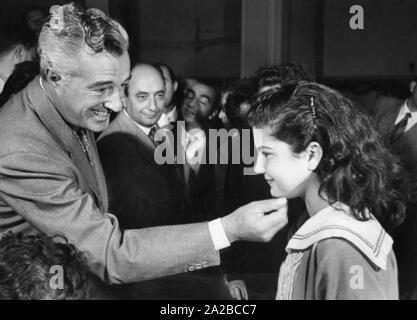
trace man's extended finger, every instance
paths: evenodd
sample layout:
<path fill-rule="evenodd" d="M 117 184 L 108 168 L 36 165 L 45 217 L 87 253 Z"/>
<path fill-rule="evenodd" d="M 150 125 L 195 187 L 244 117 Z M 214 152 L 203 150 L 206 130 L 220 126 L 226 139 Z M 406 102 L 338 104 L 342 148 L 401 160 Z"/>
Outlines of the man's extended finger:
<path fill-rule="evenodd" d="M 253 202 L 254 207 L 260 212 L 265 213 L 269 213 L 277 210 L 283 207 L 287 206 L 287 199 L 285 198 L 280 198 L 276 199 L 271 199 Z"/>
<path fill-rule="evenodd" d="M 274 211 L 267 215 L 263 217 L 263 222 L 272 226 L 277 226 L 277 227 L 283 224 L 287 224 L 288 220 L 287 212 L 288 208 L 283 206 L 278 210 Z"/>
<path fill-rule="evenodd" d="M 237 295 L 238 299 L 239 300 L 243 300 L 243 298 L 240 290 L 239 287 L 235 287 L 235 291 Z"/>
<path fill-rule="evenodd" d="M 248 293 L 246 289 L 247 288 L 243 288 L 242 290 L 243 294 L 243 298 L 244 300 L 248 300 Z"/>

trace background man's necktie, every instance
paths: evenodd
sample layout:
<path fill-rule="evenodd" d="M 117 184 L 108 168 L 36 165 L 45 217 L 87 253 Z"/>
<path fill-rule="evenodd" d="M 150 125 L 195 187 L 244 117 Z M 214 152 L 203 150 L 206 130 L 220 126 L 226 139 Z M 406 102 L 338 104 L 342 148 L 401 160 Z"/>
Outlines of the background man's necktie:
<path fill-rule="evenodd" d="M 163 142 L 160 140 L 155 140 L 155 136 L 157 131 L 159 128 L 159 126 L 155 125 L 157 126 L 153 126 L 149 132 L 148 135 L 154 145 L 157 146 L 161 143 Z"/>
<path fill-rule="evenodd" d="M 400 122 L 396 124 L 392 132 L 391 137 L 391 142 L 394 143 L 403 135 L 406 129 L 408 121 L 411 116 L 411 113 L 407 113 L 404 117 Z"/>

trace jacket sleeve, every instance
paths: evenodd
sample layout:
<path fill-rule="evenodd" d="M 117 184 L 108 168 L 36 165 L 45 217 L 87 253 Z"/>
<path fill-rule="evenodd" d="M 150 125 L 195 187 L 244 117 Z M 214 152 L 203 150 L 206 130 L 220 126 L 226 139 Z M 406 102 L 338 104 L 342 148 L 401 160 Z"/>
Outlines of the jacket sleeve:
<path fill-rule="evenodd" d="M 383 270 L 376 267 L 366 258 L 351 244 L 343 239 L 331 238 L 318 243 L 316 249 L 312 251 L 315 256 L 313 260 L 315 272 L 315 280 L 314 285 L 315 295 L 315 299 L 322 300 L 377 300 L 398 299 L 397 269 L 394 255 L 392 250 L 388 257 L 387 266 L 387 270 Z"/>
<path fill-rule="evenodd" d="M 98 209 L 90 195 L 79 188 L 73 165 L 65 159 L 58 156 L 32 152 L 15 152 L 0 156 L 0 198 L 10 209 L 9 215 L 19 214 L 36 229 L 49 235 L 62 234 L 81 251 L 85 254 L 91 270 L 103 280 L 112 284 L 140 281 L 220 264 L 219 253 L 214 249 L 208 228 L 207 223 L 158 227 L 120 232 L 117 219 L 111 213 L 103 213 Z"/>

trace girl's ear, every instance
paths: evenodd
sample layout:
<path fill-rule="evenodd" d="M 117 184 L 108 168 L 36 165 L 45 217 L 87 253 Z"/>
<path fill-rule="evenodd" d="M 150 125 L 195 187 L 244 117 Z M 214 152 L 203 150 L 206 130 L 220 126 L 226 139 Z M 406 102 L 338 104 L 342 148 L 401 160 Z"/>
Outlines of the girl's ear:
<path fill-rule="evenodd" d="M 322 158 L 323 154 L 323 150 L 320 144 L 316 142 L 311 142 L 307 147 L 305 151 L 306 153 L 308 164 L 308 169 L 312 171 L 316 169 L 318 166 Z"/>

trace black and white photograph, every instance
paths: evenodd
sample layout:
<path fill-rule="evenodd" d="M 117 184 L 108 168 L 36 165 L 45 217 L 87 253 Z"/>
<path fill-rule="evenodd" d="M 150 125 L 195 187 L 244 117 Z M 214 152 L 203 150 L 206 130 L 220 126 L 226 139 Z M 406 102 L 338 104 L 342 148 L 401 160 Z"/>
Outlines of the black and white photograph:
<path fill-rule="evenodd" d="M 0 5 L 0 300 L 147 300 L 158 304 L 154 316 L 196 318 L 221 314 L 245 318 L 260 315 L 257 302 L 278 300 L 417 300 L 417 0 L 1 0 Z"/>

